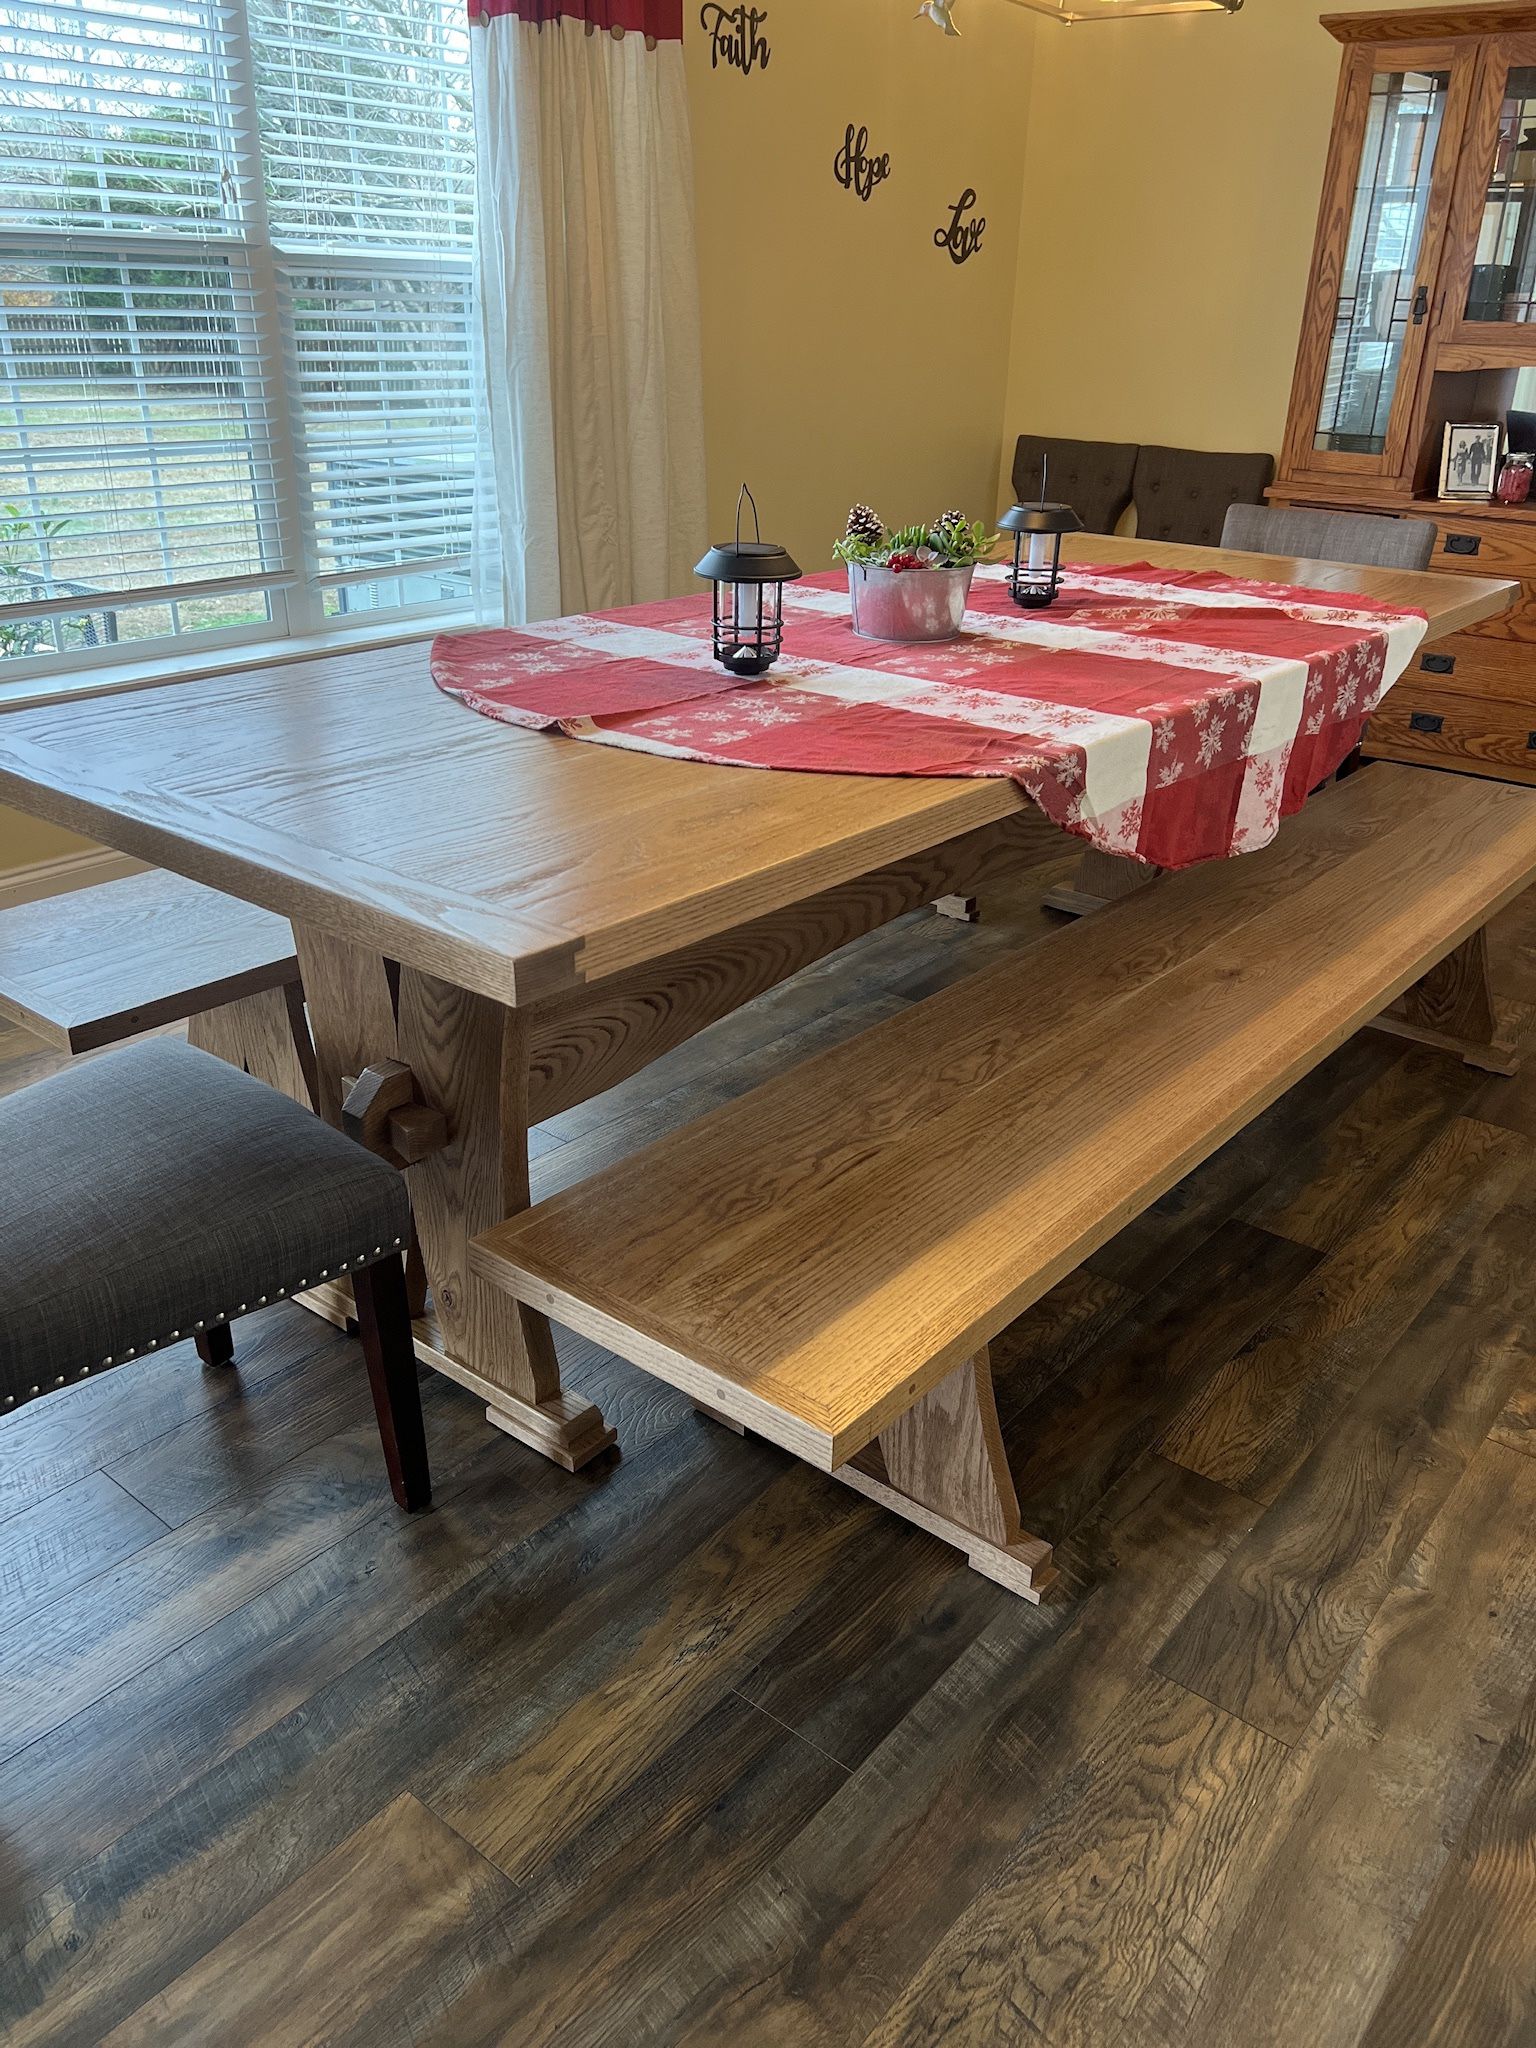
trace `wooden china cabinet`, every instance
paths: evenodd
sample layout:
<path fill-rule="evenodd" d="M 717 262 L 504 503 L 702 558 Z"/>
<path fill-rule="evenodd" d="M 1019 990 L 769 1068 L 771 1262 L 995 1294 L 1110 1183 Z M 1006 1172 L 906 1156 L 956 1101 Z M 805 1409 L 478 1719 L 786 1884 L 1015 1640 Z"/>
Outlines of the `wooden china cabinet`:
<path fill-rule="evenodd" d="M 1285 439 L 1272 499 L 1287 503 L 1420 516 L 1437 525 L 1433 569 L 1519 577 L 1522 597 L 1510 612 L 1423 651 L 1368 728 L 1366 752 L 1536 784 L 1536 497 L 1518 506 L 1437 497 L 1445 423 L 1499 421 L 1512 451 L 1536 450 L 1536 3 L 1497 1 L 1322 18 L 1345 52 Z"/>

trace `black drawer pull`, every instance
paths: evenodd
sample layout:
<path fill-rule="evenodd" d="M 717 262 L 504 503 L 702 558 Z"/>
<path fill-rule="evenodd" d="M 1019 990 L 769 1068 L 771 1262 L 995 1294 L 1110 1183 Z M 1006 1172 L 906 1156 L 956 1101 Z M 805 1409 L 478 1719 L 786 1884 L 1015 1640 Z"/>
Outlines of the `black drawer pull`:
<path fill-rule="evenodd" d="M 1528 733 L 1526 745 L 1527 745 L 1527 750 L 1536 751 L 1536 731 Z"/>
<path fill-rule="evenodd" d="M 1413 712 L 1410 716 L 1409 724 L 1412 731 L 1426 733 L 1439 733 L 1443 726 L 1443 716 L 1424 712 Z"/>
<path fill-rule="evenodd" d="M 1452 533 L 1446 536 L 1444 544 L 1444 552 L 1465 556 L 1477 555 L 1481 545 L 1481 535 Z"/>
<path fill-rule="evenodd" d="M 1438 675 L 1449 675 L 1455 671 L 1456 657 L 1443 654 L 1427 654 L 1421 658 L 1420 668 L 1423 672 Z"/>

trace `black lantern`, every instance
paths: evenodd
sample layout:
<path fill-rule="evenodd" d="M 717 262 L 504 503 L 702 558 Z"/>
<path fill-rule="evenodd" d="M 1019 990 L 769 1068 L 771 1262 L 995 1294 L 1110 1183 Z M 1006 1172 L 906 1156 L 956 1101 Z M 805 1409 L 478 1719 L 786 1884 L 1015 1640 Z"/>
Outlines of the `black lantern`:
<path fill-rule="evenodd" d="M 766 673 L 780 653 L 782 644 L 782 591 L 784 582 L 798 579 L 803 572 L 784 548 L 761 540 L 756 503 L 744 483 L 737 501 L 735 540 L 712 547 L 697 566 L 695 573 L 713 583 L 713 649 L 715 659 L 734 675 L 751 678 Z M 755 538 L 745 542 L 741 536 L 742 501 L 752 506 Z"/>
<path fill-rule="evenodd" d="M 998 520 L 1000 529 L 1013 535 L 1013 560 L 1009 578 L 1010 595 L 1020 607 L 1038 608 L 1050 605 L 1057 596 L 1061 539 L 1066 534 L 1082 530 L 1083 522 L 1069 505 L 1046 502 L 1047 465 L 1043 460 L 1040 502 L 1029 505 L 1016 504 Z"/>

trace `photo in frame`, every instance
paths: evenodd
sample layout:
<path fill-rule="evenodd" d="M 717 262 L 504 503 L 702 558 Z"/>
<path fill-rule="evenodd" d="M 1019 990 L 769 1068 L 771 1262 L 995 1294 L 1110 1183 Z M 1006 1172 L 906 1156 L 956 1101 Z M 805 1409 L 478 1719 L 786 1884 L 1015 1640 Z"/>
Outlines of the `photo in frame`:
<path fill-rule="evenodd" d="M 1498 477 L 1504 432 L 1500 423 L 1447 423 L 1444 429 L 1438 496 L 1443 499 L 1487 499 L 1492 496 Z"/>

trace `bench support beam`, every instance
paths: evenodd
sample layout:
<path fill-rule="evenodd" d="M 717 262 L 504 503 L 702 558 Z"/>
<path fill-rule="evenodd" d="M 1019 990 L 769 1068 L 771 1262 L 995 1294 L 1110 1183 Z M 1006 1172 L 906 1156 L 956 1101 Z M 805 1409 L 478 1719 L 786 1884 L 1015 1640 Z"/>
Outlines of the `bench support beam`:
<path fill-rule="evenodd" d="M 1017 1498 L 1002 1443 L 988 1353 L 985 1349 L 952 1372 L 888 1428 L 871 1448 L 837 1470 L 834 1475 L 861 1493 L 965 1552 L 972 1568 L 1037 1604 L 1055 1575 L 1050 1543 L 1022 1533 Z"/>
<path fill-rule="evenodd" d="M 1376 1030 L 1460 1054 L 1466 1064 L 1478 1069 L 1505 1075 L 1515 1072 L 1519 1062 L 1512 1036 L 1503 1027 L 1492 992 L 1486 927 L 1477 931 L 1411 987 L 1373 1023 Z"/>

